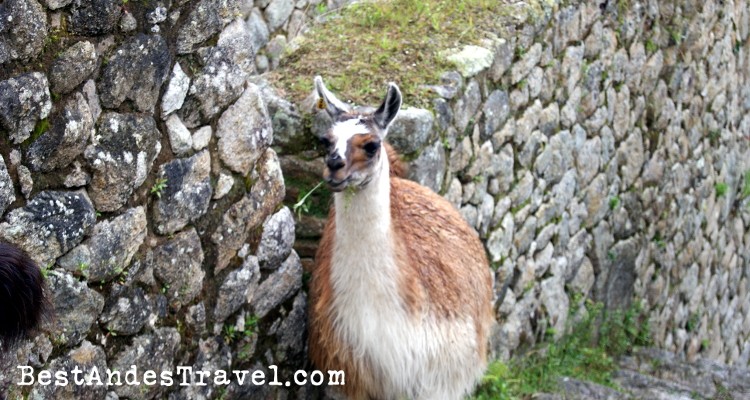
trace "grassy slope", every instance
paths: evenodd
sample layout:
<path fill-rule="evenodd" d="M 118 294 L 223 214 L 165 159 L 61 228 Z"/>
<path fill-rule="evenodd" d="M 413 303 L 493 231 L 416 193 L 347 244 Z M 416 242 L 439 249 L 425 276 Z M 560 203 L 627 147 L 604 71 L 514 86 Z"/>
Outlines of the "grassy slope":
<path fill-rule="evenodd" d="M 527 5 L 510 5 L 502 0 L 393 0 L 357 3 L 326 15 L 325 22 L 316 24 L 299 43 L 298 47 L 283 59 L 279 68 L 270 74 L 270 80 L 298 102 L 312 90 L 312 78 L 318 74 L 324 77 L 328 86 L 343 99 L 362 105 L 376 105 L 381 99 L 387 82 L 394 81 L 401 86 L 407 105 L 424 106 L 428 98 L 419 85 L 438 83 L 440 74 L 453 68 L 438 54 L 444 50 L 477 43 L 489 32 L 497 35 L 503 33 L 503 27 L 525 14 L 531 7 Z"/>

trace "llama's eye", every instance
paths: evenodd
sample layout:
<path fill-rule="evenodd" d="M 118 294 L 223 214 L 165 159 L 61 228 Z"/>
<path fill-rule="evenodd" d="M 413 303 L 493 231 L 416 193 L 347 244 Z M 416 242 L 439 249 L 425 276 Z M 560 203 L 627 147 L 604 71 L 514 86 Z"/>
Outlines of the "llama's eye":
<path fill-rule="evenodd" d="M 325 148 L 329 148 L 332 144 L 330 140 L 327 137 L 323 136 L 324 137 L 320 137 L 319 140 L 320 144 Z"/>
<path fill-rule="evenodd" d="M 372 141 L 365 144 L 364 144 L 363 148 L 367 155 L 370 157 L 374 156 L 375 154 L 378 150 L 380 146 L 380 143 L 376 141 Z"/>

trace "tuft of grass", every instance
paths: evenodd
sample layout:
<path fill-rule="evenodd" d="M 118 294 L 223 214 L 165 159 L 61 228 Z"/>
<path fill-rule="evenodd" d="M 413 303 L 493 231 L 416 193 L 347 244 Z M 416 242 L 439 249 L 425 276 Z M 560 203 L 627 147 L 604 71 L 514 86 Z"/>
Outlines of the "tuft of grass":
<path fill-rule="evenodd" d="M 602 304 L 587 300 L 585 304 L 586 316 L 569 328 L 567 333 L 557 342 L 543 343 L 523 356 L 507 363 L 496 361 L 490 364 L 481 384 L 474 396 L 474 400 L 506 400 L 522 398 L 529 398 L 534 394 L 542 392 L 550 393 L 558 391 L 558 382 L 563 376 L 617 388 L 612 378 L 612 372 L 616 369 L 615 359 L 621 355 L 631 353 L 635 347 L 650 345 L 651 341 L 649 334 L 650 328 L 641 304 L 637 303 L 625 311 L 605 312 Z M 570 315 L 572 321 L 580 309 L 572 306 Z"/>
<path fill-rule="evenodd" d="M 750 197 L 750 169 L 745 171 L 743 187 L 741 193 L 741 198 L 745 198 Z"/>
<path fill-rule="evenodd" d="M 78 271 L 81 276 L 86 277 L 88 276 L 88 271 L 90 267 L 88 263 L 83 262 L 79 262 L 78 265 Z"/>
<path fill-rule="evenodd" d="M 223 331 L 223 335 L 224 341 L 228 344 L 230 344 L 237 340 L 239 336 L 239 332 L 236 329 L 234 325 L 230 324 L 225 324 Z"/>
<path fill-rule="evenodd" d="M 259 322 L 259 318 L 254 314 L 252 314 L 245 319 L 244 334 L 247 338 L 248 337 L 252 336 L 255 332 L 257 328 Z"/>
<path fill-rule="evenodd" d="M 610 210 L 614 210 L 620 205 L 621 201 L 619 197 L 618 196 L 614 196 L 609 199 L 609 206 Z"/>
<path fill-rule="evenodd" d="M 26 146 L 30 145 L 36 141 L 40 137 L 49 130 L 50 126 L 49 119 L 45 118 L 38 121 L 34 127 L 33 131 L 31 133 L 30 137 L 23 142 L 21 146 Z"/>
<path fill-rule="evenodd" d="M 49 264 L 49 265 L 41 267 L 40 270 L 40 271 L 42 275 L 45 280 L 48 278 L 49 271 L 52 269 L 53 265 L 54 264 Z"/>
<path fill-rule="evenodd" d="M 666 247 L 666 243 L 664 239 L 661 235 L 661 233 L 657 231 L 652 239 L 652 241 L 656 244 L 658 248 L 662 248 Z"/>
<path fill-rule="evenodd" d="M 715 184 L 716 195 L 717 197 L 721 197 L 725 196 L 728 190 L 728 185 L 724 182 L 720 182 Z"/>
<path fill-rule="evenodd" d="M 715 130 L 710 130 L 708 133 L 709 143 L 713 146 L 718 146 L 721 135 L 721 130 L 717 129 L 713 129 Z"/>
<path fill-rule="evenodd" d="M 162 198 L 161 197 L 163 190 L 167 188 L 167 181 L 169 181 L 165 178 L 157 178 L 155 182 L 152 186 L 150 190 L 150 193 L 156 195 L 157 197 L 158 198 Z"/>
<path fill-rule="evenodd" d="M 326 20 L 312 27 L 298 43 L 298 47 L 281 60 L 279 67 L 269 74 L 269 80 L 298 102 L 312 91 L 312 80 L 315 75 L 322 75 L 328 87 L 344 98 L 361 105 L 377 105 L 382 99 L 387 81 L 398 82 L 404 94 L 404 103 L 417 106 L 426 106 L 427 96 L 423 96 L 421 85 L 438 83 L 441 73 L 454 68 L 438 54 L 448 49 L 479 43 L 482 38 L 482 31 L 499 31 L 519 8 L 496 0 L 392 0 L 354 3 L 326 16 Z M 533 6 L 529 6 L 529 16 Z"/>

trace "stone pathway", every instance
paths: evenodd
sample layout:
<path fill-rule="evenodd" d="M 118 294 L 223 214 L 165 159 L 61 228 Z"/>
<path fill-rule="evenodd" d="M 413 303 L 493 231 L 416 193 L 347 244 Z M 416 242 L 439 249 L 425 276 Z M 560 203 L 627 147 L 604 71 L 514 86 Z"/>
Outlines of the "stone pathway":
<path fill-rule="evenodd" d="M 620 400 L 642 399 L 647 400 L 750 400 L 750 368 L 728 366 L 708 360 L 701 360 L 689 363 L 672 353 L 661 350 L 648 348 L 639 350 L 633 355 L 621 358 L 618 363 L 621 369 L 614 373 L 614 380 L 621 387 L 620 391 L 593 383 L 564 378 L 561 383 L 564 393 L 556 394 L 540 394 L 532 397 L 537 400 Z"/>

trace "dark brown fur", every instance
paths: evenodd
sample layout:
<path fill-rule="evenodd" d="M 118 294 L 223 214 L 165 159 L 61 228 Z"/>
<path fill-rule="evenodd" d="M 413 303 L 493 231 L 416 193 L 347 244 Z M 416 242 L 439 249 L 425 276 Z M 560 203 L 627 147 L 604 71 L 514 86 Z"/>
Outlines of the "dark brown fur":
<path fill-rule="evenodd" d="M 0 350 L 5 350 L 16 341 L 24 338 L 35 331 L 42 319 L 46 306 L 44 291 L 44 278 L 38 266 L 21 250 L 11 245 L 4 243 L 0 243 Z"/>

